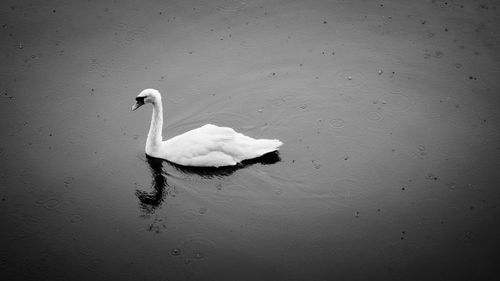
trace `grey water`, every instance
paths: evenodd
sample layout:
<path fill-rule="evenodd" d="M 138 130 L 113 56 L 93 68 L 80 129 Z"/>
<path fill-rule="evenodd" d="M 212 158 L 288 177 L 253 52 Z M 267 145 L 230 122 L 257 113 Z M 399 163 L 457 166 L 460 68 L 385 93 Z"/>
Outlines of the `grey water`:
<path fill-rule="evenodd" d="M 499 270 L 500 160 L 499 8 L 497 1 L 326 1 L 193 0 L 185 1 L 24 1 L 7 0 L 0 3 L 0 275 L 2 280 L 484 280 L 492 280 Z M 129 111 L 136 95 L 144 88 L 156 88 L 163 94 L 165 139 L 209 123 L 226 126 L 256 138 L 277 138 L 285 142 L 279 152 L 232 169 L 185 169 L 145 155 L 144 149 L 152 108 Z"/>

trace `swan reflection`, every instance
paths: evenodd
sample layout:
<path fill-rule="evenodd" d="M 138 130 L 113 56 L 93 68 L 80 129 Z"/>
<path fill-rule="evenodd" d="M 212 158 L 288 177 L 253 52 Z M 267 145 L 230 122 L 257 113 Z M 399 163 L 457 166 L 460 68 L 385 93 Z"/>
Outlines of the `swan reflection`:
<path fill-rule="evenodd" d="M 267 165 L 276 163 L 281 161 L 278 151 L 274 151 L 256 158 L 242 161 L 240 165 L 221 167 L 217 168 L 213 167 L 189 167 L 176 164 L 163 159 L 153 157 L 146 155 L 146 161 L 149 165 L 152 179 L 152 189 L 150 192 L 137 189 L 135 193 L 139 201 L 139 208 L 147 215 L 152 214 L 160 207 L 167 196 L 175 191 L 175 187 L 168 184 L 167 176 L 175 177 L 172 173 L 168 173 L 168 170 L 172 168 L 185 174 L 193 174 L 206 179 L 215 178 L 219 178 L 231 175 L 238 170 L 254 164 L 258 164 Z"/>
<path fill-rule="evenodd" d="M 138 198 L 140 202 L 139 204 L 141 209 L 147 214 L 153 213 L 159 207 L 160 207 L 165 198 L 165 195 L 170 191 L 170 187 L 167 182 L 166 176 L 164 175 L 163 168 L 163 161 L 162 159 L 150 157 L 146 155 L 146 160 L 149 165 L 152 177 L 152 186 L 153 190 L 149 192 L 144 191 L 136 189 L 135 193 Z M 167 189 L 167 192 L 164 191 Z"/>

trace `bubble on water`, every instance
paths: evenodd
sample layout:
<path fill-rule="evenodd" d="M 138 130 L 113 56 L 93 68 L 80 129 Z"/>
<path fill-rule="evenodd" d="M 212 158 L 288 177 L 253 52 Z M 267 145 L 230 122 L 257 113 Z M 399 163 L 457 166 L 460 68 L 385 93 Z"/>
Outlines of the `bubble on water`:
<path fill-rule="evenodd" d="M 343 119 L 339 118 L 334 118 L 329 121 L 330 126 L 333 128 L 343 128 L 345 125 L 345 121 Z"/>

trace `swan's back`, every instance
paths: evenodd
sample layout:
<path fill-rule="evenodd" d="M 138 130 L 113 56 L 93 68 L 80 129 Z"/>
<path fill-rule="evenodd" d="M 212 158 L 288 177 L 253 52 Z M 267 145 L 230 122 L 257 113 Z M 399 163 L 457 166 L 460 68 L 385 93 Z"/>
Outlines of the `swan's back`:
<path fill-rule="evenodd" d="M 163 158 L 180 165 L 189 166 L 213 166 L 217 167 L 234 165 L 246 159 L 250 159 L 258 157 L 270 152 L 275 151 L 282 145 L 281 141 L 274 139 L 254 139 L 237 132 L 230 128 L 208 124 L 172 138 L 164 142 L 161 150 L 164 155 L 152 156 Z"/>

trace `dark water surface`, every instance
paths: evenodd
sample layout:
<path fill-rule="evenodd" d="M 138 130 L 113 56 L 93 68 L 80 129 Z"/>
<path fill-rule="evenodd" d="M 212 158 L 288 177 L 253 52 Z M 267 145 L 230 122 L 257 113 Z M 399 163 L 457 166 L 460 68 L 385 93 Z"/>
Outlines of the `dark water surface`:
<path fill-rule="evenodd" d="M 497 1 L 181 1 L 3 1 L 0 5 L 0 132 L 0 280 L 487 280 L 498 273 L 500 196 L 500 89 L 499 44 L 500 8 Z M 140 90 L 152 87 L 163 92 L 166 139 L 207 123 L 228 126 L 251 137 L 278 138 L 285 143 L 277 156 L 222 173 L 179 170 L 171 164 L 144 156 L 144 146 L 151 116 L 150 106 L 131 113 L 130 108 Z"/>

